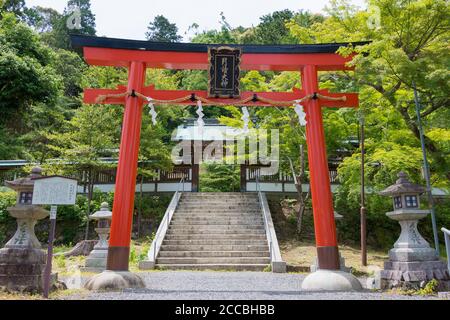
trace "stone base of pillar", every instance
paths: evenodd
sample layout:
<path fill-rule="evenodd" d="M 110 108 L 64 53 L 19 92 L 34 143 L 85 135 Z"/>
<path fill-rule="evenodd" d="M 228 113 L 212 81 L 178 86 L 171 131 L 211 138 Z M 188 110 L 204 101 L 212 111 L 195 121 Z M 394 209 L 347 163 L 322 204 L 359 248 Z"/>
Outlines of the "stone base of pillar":
<path fill-rule="evenodd" d="M 329 270 L 321 269 L 308 275 L 302 282 L 301 289 L 307 291 L 360 291 L 363 289 L 361 284 L 356 277 L 349 273 L 337 270 Z"/>
<path fill-rule="evenodd" d="M 9 292 L 41 293 L 43 289 L 43 274 L 45 269 L 46 259 L 46 255 L 43 250 L 31 248 L 2 248 L 0 251 L 0 289 Z M 55 289 L 58 287 L 57 274 L 52 274 L 51 277 L 50 288 Z"/>
<path fill-rule="evenodd" d="M 112 291 L 133 288 L 145 288 L 145 284 L 141 277 L 134 273 L 127 271 L 114 271 L 106 270 L 101 273 L 94 276 L 84 285 L 85 289 L 99 291 Z"/>
<path fill-rule="evenodd" d="M 375 281 L 374 285 L 376 289 L 381 289 L 383 290 L 395 288 L 410 289 L 418 289 L 423 288 L 426 283 L 434 279 L 435 279 L 439 282 L 438 289 L 440 291 L 445 291 L 450 289 L 450 276 L 445 262 L 438 260 L 433 261 L 386 261 L 384 264 L 384 269 L 379 271 L 375 275 Z"/>

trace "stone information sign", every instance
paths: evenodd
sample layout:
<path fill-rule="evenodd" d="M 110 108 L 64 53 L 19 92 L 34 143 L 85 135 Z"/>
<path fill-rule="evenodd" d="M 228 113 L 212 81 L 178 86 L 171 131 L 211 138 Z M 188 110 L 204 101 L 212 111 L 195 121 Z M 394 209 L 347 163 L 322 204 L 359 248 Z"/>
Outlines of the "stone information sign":
<path fill-rule="evenodd" d="M 41 179 L 36 179 L 34 186 L 34 190 L 33 195 L 32 204 L 37 205 L 70 205 L 75 204 L 77 189 L 77 181 L 75 180 L 63 177 L 46 177 Z"/>

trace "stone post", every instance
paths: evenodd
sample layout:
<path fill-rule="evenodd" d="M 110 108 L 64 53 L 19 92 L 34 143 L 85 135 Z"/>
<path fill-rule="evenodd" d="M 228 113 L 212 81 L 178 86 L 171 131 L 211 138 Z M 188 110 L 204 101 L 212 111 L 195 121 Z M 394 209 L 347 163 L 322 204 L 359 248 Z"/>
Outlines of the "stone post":
<path fill-rule="evenodd" d="M 109 209 L 108 203 L 103 202 L 99 211 L 96 212 L 90 216 L 90 219 L 97 220 L 97 227 L 95 230 L 99 236 L 99 240 L 90 253 L 86 260 L 85 267 L 81 270 L 89 272 L 101 272 L 105 270 L 106 266 L 108 251 L 108 239 L 110 231 L 110 222 L 112 217 L 112 213 Z"/>

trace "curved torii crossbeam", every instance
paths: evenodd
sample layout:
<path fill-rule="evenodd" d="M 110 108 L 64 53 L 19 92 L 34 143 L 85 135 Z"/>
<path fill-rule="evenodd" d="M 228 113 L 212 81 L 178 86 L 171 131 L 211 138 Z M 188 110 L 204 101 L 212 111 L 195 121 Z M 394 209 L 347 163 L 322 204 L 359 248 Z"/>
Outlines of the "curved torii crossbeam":
<path fill-rule="evenodd" d="M 134 91 L 158 100 L 172 100 L 194 94 L 198 97 L 207 98 L 207 91 L 156 90 L 153 86 L 144 86 L 146 68 L 185 69 L 208 69 L 207 44 L 163 43 L 72 35 L 71 40 L 74 47 L 83 49 L 85 59 L 90 65 L 125 67 L 129 69 L 128 86 L 120 86 L 116 89 L 84 89 L 84 102 L 93 104 L 100 95 L 116 94 L 121 97 L 104 99 L 104 104 L 124 104 L 125 106 L 115 190 L 112 221 L 107 264 L 107 270 L 127 271 L 129 266 L 130 243 L 140 135 L 143 106 L 146 101 L 138 96 L 123 94 Z M 302 89 L 289 92 L 243 92 L 240 99 L 208 99 L 220 105 L 224 103 L 231 105 L 235 102 L 255 95 L 275 101 L 292 101 L 308 96 L 346 97 L 345 101 L 321 99 L 309 99 L 304 102 L 307 123 L 306 131 L 315 232 L 319 269 L 340 270 L 332 196 L 331 192 L 321 107 L 358 107 L 358 95 L 354 93 L 332 93 L 318 88 L 318 71 L 349 70 L 346 64 L 352 57 L 343 57 L 336 53 L 338 48 L 350 43 L 338 44 L 259 46 L 255 45 L 242 45 L 242 55 L 241 70 L 250 70 L 297 71 L 301 73 Z M 273 106 L 272 104 L 259 101 L 250 101 L 240 106 Z M 191 101 L 177 103 L 189 105 Z M 351 43 L 357 45 L 366 43 Z"/>

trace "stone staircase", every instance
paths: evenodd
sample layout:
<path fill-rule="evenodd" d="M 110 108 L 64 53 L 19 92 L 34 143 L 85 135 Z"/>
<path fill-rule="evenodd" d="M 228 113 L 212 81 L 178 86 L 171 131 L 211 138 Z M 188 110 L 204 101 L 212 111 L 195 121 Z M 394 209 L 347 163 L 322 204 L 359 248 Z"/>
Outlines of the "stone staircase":
<path fill-rule="evenodd" d="M 263 217 L 260 207 L 257 193 L 183 193 L 175 211 L 156 260 L 156 267 L 171 270 L 177 269 L 206 270 L 263 271 L 270 263 L 270 253 L 265 231 Z"/>

